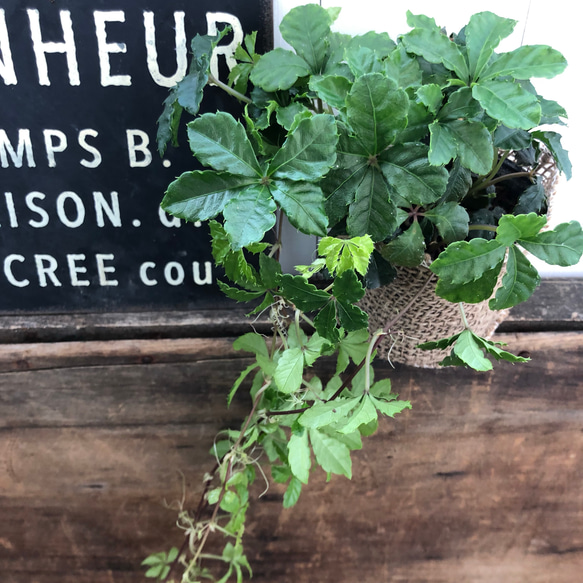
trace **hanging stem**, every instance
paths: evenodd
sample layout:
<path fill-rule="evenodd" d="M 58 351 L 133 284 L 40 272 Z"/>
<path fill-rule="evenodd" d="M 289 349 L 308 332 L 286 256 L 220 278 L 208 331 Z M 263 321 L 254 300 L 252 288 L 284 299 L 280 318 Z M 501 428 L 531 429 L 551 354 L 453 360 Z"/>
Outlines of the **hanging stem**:
<path fill-rule="evenodd" d="M 243 102 L 247 104 L 252 104 L 252 100 L 247 97 L 226 84 L 219 80 L 210 72 L 208 78 L 209 82 L 214 84 L 223 90 L 230 95 Z"/>
<path fill-rule="evenodd" d="M 460 311 L 462 319 L 463 324 L 466 330 L 470 329 L 470 328 L 466 315 L 463 305 L 463 303 L 459 302 L 458 304 Z"/>

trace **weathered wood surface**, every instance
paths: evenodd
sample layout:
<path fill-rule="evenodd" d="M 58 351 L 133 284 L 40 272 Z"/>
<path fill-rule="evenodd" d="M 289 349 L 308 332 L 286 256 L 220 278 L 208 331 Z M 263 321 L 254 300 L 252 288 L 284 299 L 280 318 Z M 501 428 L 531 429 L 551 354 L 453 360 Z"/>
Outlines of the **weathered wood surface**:
<path fill-rule="evenodd" d="M 479 374 L 464 370 L 425 370 L 384 366 L 381 374 L 392 378 L 395 389 L 413 402 L 413 410 L 385 423 L 354 457 L 353 481 L 335 477 L 328 484 L 322 474 L 316 472 L 295 509 L 283 510 L 278 485 L 253 504 L 246 541 L 257 583 L 429 582 L 434 583 L 580 583 L 583 561 L 583 331 L 499 334 L 515 353 L 529 353 L 534 360 L 524 365 L 499 364 L 494 372 Z M 225 409 L 225 391 L 248 359 L 231 349 L 229 338 L 176 338 L 172 339 L 45 343 L 0 346 L 0 582 L 5 583 L 142 583 L 141 559 L 167 542 L 181 543 L 181 534 L 174 526 L 176 504 L 185 494 L 185 506 L 195 502 L 203 474 L 213 463 L 208 451 L 218 430 L 238 424 L 248 409 L 244 398 Z"/>

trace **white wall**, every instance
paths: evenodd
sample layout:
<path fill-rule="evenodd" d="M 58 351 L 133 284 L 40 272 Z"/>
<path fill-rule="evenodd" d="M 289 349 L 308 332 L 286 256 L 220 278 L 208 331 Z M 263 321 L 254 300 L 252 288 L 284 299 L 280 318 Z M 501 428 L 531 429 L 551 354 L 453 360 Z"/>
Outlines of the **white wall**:
<path fill-rule="evenodd" d="M 583 73 L 583 52 L 580 48 L 580 21 L 571 0 L 555 0 L 550 4 L 541 0 L 444 0 L 438 3 L 434 0 L 409 0 L 405 2 L 393 2 L 389 0 L 321 0 L 320 4 L 326 7 L 340 6 L 342 11 L 334 26 L 335 31 L 358 34 L 371 30 L 387 31 L 393 38 L 409 30 L 406 21 L 406 11 L 434 17 L 437 23 L 453 33 L 466 24 L 473 13 L 489 10 L 501 16 L 516 19 L 518 23 L 513 34 L 500 45 L 499 51 L 511 50 L 523 44 L 547 44 L 562 52 L 570 63 L 567 70 L 560 76 L 550 80 L 542 79 L 534 81 L 538 91 L 546 98 L 558 101 L 569 113 L 569 125 L 559 130 L 563 137 L 563 145 L 569 152 L 573 168 L 573 178 L 569 181 L 561 180 L 552 212 L 551 225 L 575 219 L 583 224 L 583 149 L 576 130 L 583 131 L 583 109 L 580 105 L 579 91 L 582 86 L 581 77 Z M 549 276 L 583 276 L 583 259 L 578 265 L 571 268 L 559 268 L 536 262 L 541 274 Z M 299 0 L 274 0 L 274 16 L 276 27 L 276 45 L 285 44 L 277 32 L 277 26 L 285 13 L 294 7 L 307 2 Z"/>

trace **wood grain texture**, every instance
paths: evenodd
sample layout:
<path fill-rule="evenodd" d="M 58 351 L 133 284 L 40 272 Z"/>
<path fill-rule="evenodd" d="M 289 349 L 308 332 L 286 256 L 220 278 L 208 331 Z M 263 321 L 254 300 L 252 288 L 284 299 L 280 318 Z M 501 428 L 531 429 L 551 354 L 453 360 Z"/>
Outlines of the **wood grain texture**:
<path fill-rule="evenodd" d="M 383 365 L 378 375 L 391 377 L 396 391 L 413 402 L 413 410 L 385 423 L 354 457 L 353 481 L 334 476 L 328 484 L 322 472 L 314 473 L 296 508 L 281 509 L 282 488 L 274 486 L 252 505 L 246 543 L 257 583 L 347 583 L 357 582 L 464 583 L 580 583 L 583 553 L 583 332 L 499 334 L 513 352 L 531 354 L 533 361 L 524 365 L 501 364 L 493 372 L 480 374 L 458 369 L 428 370 Z M 1 583 L 136 583 L 144 581 L 139 564 L 143 557 L 169 543 L 181 544 L 181 533 L 174 525 L 177 503 L 193 506 L 205 471 L 214 463 L 208 452 L 218 430 L 240 423 L 249 405 L 243 396 L 226 410 L 225 393 L 247 359 L 231 349 L 227 338 L 189 338 L 169 340 L 94 342 L 2 346 L 0 352 L 0 567 Z M 329 374 L 329 364 L 319 372 Z"/>

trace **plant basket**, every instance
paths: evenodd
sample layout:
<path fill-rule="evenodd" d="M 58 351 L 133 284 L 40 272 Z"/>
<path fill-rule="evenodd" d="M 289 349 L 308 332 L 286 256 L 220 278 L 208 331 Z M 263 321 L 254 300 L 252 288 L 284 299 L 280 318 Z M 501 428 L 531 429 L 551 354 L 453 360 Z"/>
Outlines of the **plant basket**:
<path fill-rule="evenodd" d="M 439 363 L 449 354 L 449 349 L 444 351 L 436 350 L 427 351 L 417 348 L 418 344 L 451 336 L 461 330 L 463 326 L 461 312 L 458 304 L 452 303 L 437 296 L 435 290 L 437 280 L 435 276 L 428 282 L 433 275 L 426 264 L 415 267 L 397 267 L 397 276 L 392 283 L 375 289 L 369 289 L 358 305 L 369 314 L 369 329 L 371 333 L 383 328 L 412 302 L 412 306 L 397 320 L 379 346 L 379 355 L 393 363 L 398 363 L 425 368 L 439 368 Z M 464 304 L 464 311 L 471 329 L 477 334 L 486 338 L 491 338 L 499 324 L 509 316 L 509 310 L 494 311 L 489 309 L 487 301 L 476 304 Z M 547 150 L 541 153 L 536 173 L 540 178 L 547 198 L 549 215 L 559 176 L 559 172 L 553 158 Z"/>

